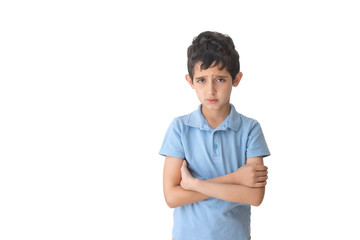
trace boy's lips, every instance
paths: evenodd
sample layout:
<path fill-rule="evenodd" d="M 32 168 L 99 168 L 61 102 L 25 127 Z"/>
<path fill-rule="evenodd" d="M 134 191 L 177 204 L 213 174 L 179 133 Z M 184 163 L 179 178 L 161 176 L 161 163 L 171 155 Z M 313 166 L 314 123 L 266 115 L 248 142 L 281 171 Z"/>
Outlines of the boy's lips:
<path fill-rule="evenodd" d="M 207 99 L 207 102 L 211 103 L 215 103 L 219 100 L 215 99 Z"/>

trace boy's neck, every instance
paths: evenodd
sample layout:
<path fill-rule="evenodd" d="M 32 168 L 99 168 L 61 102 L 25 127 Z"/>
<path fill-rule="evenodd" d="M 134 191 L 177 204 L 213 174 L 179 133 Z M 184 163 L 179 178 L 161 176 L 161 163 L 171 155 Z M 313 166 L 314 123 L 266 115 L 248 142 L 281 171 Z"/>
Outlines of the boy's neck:
<path fill-rule="evenodd" d="M 215 110 L 208 109 L 202 106 L 201 109 L 201 111 L 204 117 L 212 129 L 216 129 L 228 116 L 229 115 L 231 110 L 231 106 L 230 103 L 226 106 L 225 106 L 222 108 Z"/>

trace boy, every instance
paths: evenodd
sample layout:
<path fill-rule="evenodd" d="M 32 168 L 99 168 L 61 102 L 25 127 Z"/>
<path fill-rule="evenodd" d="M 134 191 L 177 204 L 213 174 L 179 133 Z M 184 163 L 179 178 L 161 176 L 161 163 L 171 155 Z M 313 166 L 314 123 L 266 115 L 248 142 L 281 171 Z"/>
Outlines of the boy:
<path fill-rule="evenodd" d="M 201 103 L 197 110 L 188 115 L 176 118 L 171 124 L 167 132 L 160 151 L 161 155 L 166 156 L 164 167 L 163 184 L 165 199 L 169 207 L 175 208 L 174 213 L 173 240 L 250 240 L 250 205 L 259 206 L 263 200 L 267 176 L 267 168 L 263 163 L 263 158 L 270 155 L 268 148 L 259 123 L 236 112 L 235 108 L 230 102 L 230 98 L 232 87 L 237 87 L 242 77 L 240 70 L 239 56 L 230 37 L 216 32 L 203 32 L 193 40 L 192 44 L 188 49 L 188 73 L 186 77 L 187 82 L 195 91 Z"/>

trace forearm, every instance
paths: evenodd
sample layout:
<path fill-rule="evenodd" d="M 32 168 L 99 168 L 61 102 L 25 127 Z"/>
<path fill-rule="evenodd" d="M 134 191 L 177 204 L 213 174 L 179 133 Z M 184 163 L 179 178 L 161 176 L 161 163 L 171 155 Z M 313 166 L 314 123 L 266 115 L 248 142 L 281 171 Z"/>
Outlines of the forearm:
<path fill-rule="evenodd" d="M 259 206 L 263 199 L 265 191 L 265 187 L 259 188 L 252 188 L 241 185 L 231 184 L 227 184 L 196 179 L 193 184 L 191 188 L 192 190 L 202 194 L 208 196 L 220 199 L 231 202 L 243 203 L 248 204 L 255 206 Z"/>
<path fill-rule="evenodd" d="M 221 176 L 218 177 L 205 180 L 205 181 L 217 183 L 230 184 L 238 184 L 240 183 L 236 183 L 235 176 L 234 177 L 234 173 L 235 172 L 231 173 Z"/>
<path fill-rule="evenodd" d="M 180 185 L 172 188 L 165 197 L 167 203 L 169 207 L 173 208 L 197 202 L 202 201 L 210 197 L 209 195 L 206 195 L 196 191 L 185 190 Z M 210 179 L 203 181 L 207 181 L 217 183 L 232 184 L 234 181 L 232 173 L 218 177 Z"/>
<path fill-rule="evenodd" d="M 174 208 L 185 205 L 201 201 L 206 199 L 210 197 L 208 196 L 198 192 L 183 189 L 181 186 L 175 186 L 169 190 L 165 196 L 165 201 L 166 199 L 167 204 L 170 208 Z"/>
<path fill-rule="evenodd" d="M 192 182 L 188 180 L 194 179 L 189 172 L 186 166 L 186 161 L 178 160 L 182 162 L 181 175 L 175 175 L 176 179 L 172 182 L 164 181 L 164 191 L 166 203 L 169 207 L 173 208 L 201 201 L 211 197 L 222 199 L 227 201 L 245 203 L 253 205 L 258 205 L 261 203 L 264 196 L 265 186 L 266 182 L 258 183 L 258 181 L 265 181 L 267 177 L 261 180 L 256 180 L 256 175 L 262 176 L 266 176 L 267 172 L 265 167 L 265 169 L 254 167 L 256 165 L 247 165 L 238 169 L 237 171 L 218 177 L 206 180 L 198 180 L 207 183 L 208 183 L 198 189 L 194 189 L 186 187 L 186 184 Z M 164 171 L 164 179 L 168 178 L 166 175 L 167 171 Z M 259 175 L 259 171 L 264 171 Z M 174 159 L 169 162 L 173 163 Z M 179 173 L 174 170 L 175 174 Z M 249 179 L 251 181 L 244 182 Z"/>

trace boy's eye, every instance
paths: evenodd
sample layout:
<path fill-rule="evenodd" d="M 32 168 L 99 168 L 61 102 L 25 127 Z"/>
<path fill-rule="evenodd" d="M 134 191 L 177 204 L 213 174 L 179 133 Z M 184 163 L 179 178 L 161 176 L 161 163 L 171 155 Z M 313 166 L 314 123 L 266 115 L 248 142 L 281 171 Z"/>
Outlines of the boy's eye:
<path fill-rule="evenodd" d="M 225 79 L 219 78 L 221 79 L 217 79 L 218 82 L 225 82 Z"/>
<path fill-rule="evenodd" d="M 199 79 L 198 78 L 197 83 L 203 83 L 204 81 L 204 79 Z"/>

